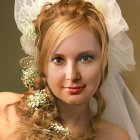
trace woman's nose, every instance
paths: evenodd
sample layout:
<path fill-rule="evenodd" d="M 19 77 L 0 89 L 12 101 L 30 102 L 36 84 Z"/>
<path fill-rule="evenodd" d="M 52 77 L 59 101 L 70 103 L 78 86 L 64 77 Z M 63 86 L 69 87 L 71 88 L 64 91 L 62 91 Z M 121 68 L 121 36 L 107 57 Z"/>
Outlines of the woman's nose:
<path fill-rule="evenodd" d="M 75 80 L 79 80 L 81 77 L 80 72 L 77 65 L 75 64 L 68 64 L 66 68 L 66 80 L 75 81 Z"/>

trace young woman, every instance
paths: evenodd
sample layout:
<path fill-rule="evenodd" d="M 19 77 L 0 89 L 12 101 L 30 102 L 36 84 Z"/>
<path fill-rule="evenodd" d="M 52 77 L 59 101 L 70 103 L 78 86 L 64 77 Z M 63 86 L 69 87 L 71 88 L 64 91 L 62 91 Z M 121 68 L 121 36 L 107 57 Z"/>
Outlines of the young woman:
<path fill-rule="evenodd" d="M 123 31 L 127 26 L 121 15 L 117 13 L 119 18 L 114 17 L 114 12 L 120 9 L 115 1 L 104 1 L 100 0 L 96 1 L 70 0 L 62 0 L 54 2 L 45 0 L 27 0 L 22 0 L 15 3 L 15 17 L 18 28 L 24 34 L 21 38 L 21 43 L 25 52 L 28 56 L 20 61 L 21 66 L 24 67 L 22 79 L 25 86 L 28 90 L 23 94 L 4 92 L 0 94 L 0 140 L 12 139 L 17 140 L 88 140 L 137 140 L 139 139 L 137 135 L 130 117 L 123 97 L 123 92 L 130 94 L 120 76 L 119 72 L 125 69 L 132 62 L 121 65 L 123 61 L 123 57 L 127 63 L 127 59 L 121 51 L 124 44 L 120 43 L 120 39 L 127 39 L 127 37 Z M 135 115 L 140 115 L 138 106 L 134 100 L 132 104 L 137 112 Z M 128 43 L 130 43 L 129 40 L 122 40 Z M 138 119 L 133 120 L 137 123 Z M 135 126 L 138 130 L 139 126 Z M 121 61 L 119 63 L 119 56 Z M 134 99 L 130 97 L 131 101 Z M 107 105 L 105 105 L 105 99 Z"/>

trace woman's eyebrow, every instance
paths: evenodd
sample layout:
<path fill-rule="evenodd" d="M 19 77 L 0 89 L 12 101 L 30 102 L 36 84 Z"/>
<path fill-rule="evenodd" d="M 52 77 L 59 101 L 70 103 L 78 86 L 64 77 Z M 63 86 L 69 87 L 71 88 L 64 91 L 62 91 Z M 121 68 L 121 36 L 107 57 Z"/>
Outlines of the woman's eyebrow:
<path fill-rule="evenodd" d="M 77 57 L 83 56 L 84 55 L 88 55 L 86 54 L 91 55 L 99 55 L 97 54 L 101 53 L 96 50 L 84 50 L 86 51 L 82 51 L 77 54 Z M 52 54 L 50 58 L 59 57 L 64 57 L 66 55 L 60 52 L 54 52 L 54 54 Z"/>
<path fill-rule="evenodd" d="M 54 57 L 58 57 L 56 56 L 63 57 L 64 55 L 65 54 L 55 52 L 55 54 L 54 52 L 51 56 L 51 58 Z"/>
<path fill-rule="evenodd" d="M 80 56 L 89 54 L 90 55 L 98 54 L 98 52 L 96 51 L 90 50 L 86 50 L 88 51 L 83 51 L 78 54 Z"/>

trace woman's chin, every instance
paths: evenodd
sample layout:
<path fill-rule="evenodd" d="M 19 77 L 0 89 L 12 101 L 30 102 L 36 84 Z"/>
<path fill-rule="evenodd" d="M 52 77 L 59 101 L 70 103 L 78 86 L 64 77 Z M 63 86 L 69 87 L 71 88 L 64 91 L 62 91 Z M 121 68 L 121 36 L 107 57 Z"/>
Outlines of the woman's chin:
<path fill-rule="evenodd" d="M 73 105 L 79 105 L 86 104 L 90 101 L 88 100 L 83 99 L 85 98 L 75 98 L 69 97 L 69 99 L 65 100 L 62 101 L 66 103 L 66 104 Z"/>

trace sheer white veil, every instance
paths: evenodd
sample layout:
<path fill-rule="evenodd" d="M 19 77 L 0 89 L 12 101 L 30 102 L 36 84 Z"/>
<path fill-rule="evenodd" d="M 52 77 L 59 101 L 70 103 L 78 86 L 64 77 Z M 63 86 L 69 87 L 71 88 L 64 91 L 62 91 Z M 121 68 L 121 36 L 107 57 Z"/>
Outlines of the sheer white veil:
<path fill-rule="evenodd" d="M 131 140 L 139 140 L 138 134 L 140 137 L 140 108 L 139 104 L 138 104 L 130 91 L 127 87 L 121 75 L 121 72 L 125 71 L 129 71 L 133 70 L 135 66 L 133 44 L 125 32 L 129 29 L 127 24 L 123 17 L 122 16 L 119 6 L 115 0 L 103 0 L 99 1 L 97 1 L 97 9 L 99 4 L 102 2 L 106 3 L 104 8 L 106 10 L 102 10 L 103 7 L 98 7 L 101 8 L 101 12 L 103 11 L 102 15 L 103 14 L 106 20 L 107 30 L 108 28 L 110 43 L 109 41 L 108 52 L 108 74 L 107 78 L 103 84 L 101 88 L 101 92 L 107 103 L 107 106 L 104 113 L 103 118 L 108 120 L 118 125 L 123 128 L 129 133 Z M 92 109 L 95 110 L 95 104 L 93 99 L 90 104 Z M 92 0 L 95 4 L 96 6 L 96 0 Z"/>
<path fill-rule="evenodd" d="M 133 48 L 133 44 L 125 32 L 128 30 L 128 26 L 126 22 L 122 16 L 120 8 L 116 1 L 117 0 L 84 0 L 90 2 L 94 4 L 97 9 L 104 15 L 110 41 L 108 47 L 108 75 L 106 79 L 101 88 L 101 92 L 103 95 L 107 103 L 107 106 L 103 116 L 103 118 L 108 120 L 118 125 L 126 130 L 129 134 L 132 140 L 139 140 L 138 135 L 140 135 L 140 107 L 125 84 L 121 75 L 121 71 L 130 71 L 134 69 L 135 65 Z M 15 0 L 15 20 L 18 28 L 21 32 L 23 34 L 21 38 L 21 44 L 25 53 L 31 56 L 35 56 L 35 52 L 34 43 L 36 36 L 34 33 L 34 28 L 32 22 L 38 15 L 42 5 L 46 2 L 54 3 L 59 0 Z M 95 104 L 94 99 L 91 99 L 90 105 L 93 110 L 95 109 Z"/>
<path fill-rule="evenodd" d="M 133 57 L 132 43 L 131 42 L 128 38 L 125 33 L 121 32 L 113 38 L 113 39 L 110 43 L 111 46 L 112 44 L 112 48 L 109 49 L 111 49 L 115 46 L 116 50 L 109 52 L 109 73 L 107 78 L 101 90 L 102 93 L 105 98 L 107 103 L 107 107 L 103 117 L 117 124 L 127 130 L 132 140 L 137 140 L 139 139 L 135 131 L 136 128 L 138 134 L 140 135 L 140 123 L 139 125 L 140 119 L 140 107 L 132 95 L 130 91 L 125 84 L 121 76 L 120 72 L 124 70 L 130 70 L 132 69 L 134 64 Z"/>

